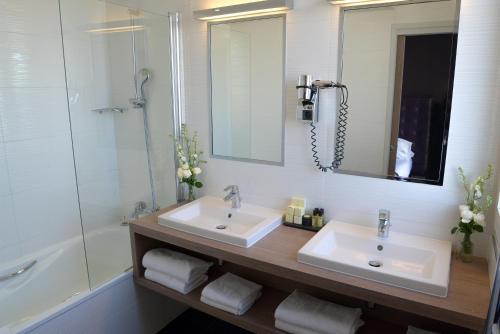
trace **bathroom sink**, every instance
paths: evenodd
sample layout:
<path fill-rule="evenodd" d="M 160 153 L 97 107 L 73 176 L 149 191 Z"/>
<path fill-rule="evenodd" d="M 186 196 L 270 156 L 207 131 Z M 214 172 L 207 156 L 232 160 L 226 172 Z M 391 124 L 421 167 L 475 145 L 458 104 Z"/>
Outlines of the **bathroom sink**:
<path fill-rule="evenodd" d="M 424 293 L 441 297 L 447 297 L 451 257 L 451 242 L 420 237 L 391 231 L 389 237 L 384 240 L 377 238 L 377 229 L 335 221 L 331 221 L 307 243 L 299 250 L 298 257 L 299 262 L 334 271 Z"/>
<path fill-rule="evenodd" d="M 269 233 L 281 224 L 283 213 L 279 211 L 249 204 L 243 202 L 240 209 L 231 209 L 231 203 L 226 203 L 221 199 L 214 197 L 206 196 L 159 216 L 158 224 L 189 233 L 226 243 L 246 248 L 250 247 Z"/>

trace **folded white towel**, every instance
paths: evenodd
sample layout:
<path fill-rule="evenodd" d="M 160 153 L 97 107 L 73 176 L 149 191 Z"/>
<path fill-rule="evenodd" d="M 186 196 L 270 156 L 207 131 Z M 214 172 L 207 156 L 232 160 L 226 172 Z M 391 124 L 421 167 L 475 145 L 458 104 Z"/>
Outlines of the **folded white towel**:
<path fill-rule="evenodd" d="M 145 274 L 145 278 L 177 291 L 183 294 L 187 294 L 202 284 L 208 279 L 208 275 L 202 275 L 195 279 L 190 282 L 184 282 L 174 277 L 164 273 L 156 271 L 153 269 L 146 269 Z"/>
<path fill-rule="evenodd" d="M 286 332 L 293 334 L 322 334 L 322 332 L 317 332 L 298 326 L 282 321 L 276 319 L 275 322 L 275 327 Z M 358 319 L 355 326 L 353 328 L 352 334 L 356 333 L 356 331 L 365 323 L 360 319 Z"/>
<path fill-rule="evenodd" d="M 258 298 L 260 298 L 261 294 L 260 291 L 259 293 L 254 300 L 251 300 L 244 304 L 239 308 L 235 308 L 229 307 L 228 306 L 209 299 L 204 297 L 203 295 L 200 300 L 204 303 L 214 307 L 225 311 L 239 316 L 245 314 L 252 306 Z"/>
<path fill-rule="evenodd" d="M 142 263 L 145 268 L 150 269 L 167 274 L 184 282 L 188 282 L 199 277 L 207 272 L 212 263 L 204 261 L 194 257 L 167 249 L 161 248 L 148 251 L 144 256 L 142 260 Z"/>
<path fill-rule="evenodd" d="M 407 334 L 437 334 L 437 333 L 420 329 L 412 326 L 409 326 L 407 332 Z"/>
<path fill-rule="evenodd" d="M 217 304 L 224 305 L 226 308 L 234 310 L 243 310 L 248 304 L 252 305 L 261 295 L 262 286 L 242 278 L 230 273 L 227 273 L 216 280 L 208 284 L 202 291 L 202 296 L 205 300 L 209 300 Z"/>
<path fill-rule="evenodd" d="M 278 307 L 275 312 L 275 319 L 305 329 L 310 330 L 315 333 L 321 333 L 328 334 L 332 333 L 339 334 L 353 334 L 363 323 L 360 318 L 362 311 L 358 308 L 354 309 L 334 304 L 314 297 L 298 291 L 294 291 L 291 295 L 284 300 Z"/>

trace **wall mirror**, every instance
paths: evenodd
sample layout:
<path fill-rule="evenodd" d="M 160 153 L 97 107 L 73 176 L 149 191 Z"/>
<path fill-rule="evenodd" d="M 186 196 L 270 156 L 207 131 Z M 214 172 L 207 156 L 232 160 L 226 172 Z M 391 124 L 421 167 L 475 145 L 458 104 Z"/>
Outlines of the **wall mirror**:
<path fill-rule="evenodd" d="M 345 140 L 344 160 L 338 171 L 343 173 L 387 178 L 397 180 L 442 185 L 445 165 L 455 65 L 459 2 L 451 0 L 421 2 L 417 1 L 394 5 L 374 5 L 362 7 L 346 7 L 341 9 L 341 31 L 339 80 L 349 88 L 349 110 Z"/>
<path fill-rule="evenodd" d="M 209 23 L 209 36 L 211 76 L 211 157 L 279 165 L 283 165 L 284 109 L 285 15 L 263 18 L 255 18 L 225 22 Z"/>

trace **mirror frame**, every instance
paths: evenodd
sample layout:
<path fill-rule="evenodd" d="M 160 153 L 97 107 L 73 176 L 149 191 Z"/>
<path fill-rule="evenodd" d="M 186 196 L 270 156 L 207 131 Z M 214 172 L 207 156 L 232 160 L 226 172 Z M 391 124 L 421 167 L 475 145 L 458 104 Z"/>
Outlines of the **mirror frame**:
<path fill-rule="evenodd" d="M 210 158 L 234 161 L 253 163 L 268 165 L 279 166 L 284 167 L 285 163 L 285 132 L 286 110 L 286 61 L 287 47 L 286 30 L 287 26 L 286 13 L 281 14 L 277 14 L 253 17 L 248 17 L 210 22 L 207 23 L 207 33 L 208 39 L 207 43 L 208 63 L 208 74 L 209 96 L 209 124 L 210 146 Z M 212 32 L 211 27 L 216 25 L 249 21 L 256 21 L 273 18 L 282 18 L 283 22 L 283 47 L 282 58 L 283 62 L 282 93 L 282 111 L 281 109 L 282 119 L 281 154 L 280 161 L 272 161 L 247 158 L 243 158 L 228 156 L 214 154 L 213 125 L 213 103 L 212 99 L 213 95 L 212 78 L 212 57 L 211 38 Z"/>
<path fill-rule="evenodd" d="M 345 12 L 351 10 L 376 8 L 397 6 L 412 5 L 423 3 L 432 2 L 451 1 L 449 0 L 432 0 L 426 1 L 417 0 L 413 1 L 409 1 L 406 3 L 391 3 L 369 4 L 362 4 L 354 6 L 343 5 L 339 9 L 338 57 L 337 66 L 337 81 L 342 83 L 343 67 L 344 32 L 344 22 Z M 447 149 L 443 154 L 444 167 L 439 180 L 432 180 L 413 178 L 405 178 L 389 175 L 384 175 L 353 171 L 339 169 L 339 168 L 334 169 L 334 173 L 345 175 L 359 176 L 380 179 L 423 184 L 439 186 L 443 186 L 446 172 L 446 167 Z M 456 14 L 455 12 L 456 21 L 455 25 L 457 34 L 459 33 L 461 5 L 461 0 L 456 0 Z M 339 123 L 338 106 L 336 112 L 336 122 L 335 127 L 337 132 L 338 121 Z M 446 141 L 449 142 L 449 128 L 445 130 Z M 453 81 L 455 81 L 455 74 L 453 77 Z M 453 95 L 451 95 L 452 99 L 452 105 L 453 103 Z M 455 66 L 454 75 L 456 72 L 456 68 Z M 335 143 L 336 145 L 337 139 L 336 138 Z"/>

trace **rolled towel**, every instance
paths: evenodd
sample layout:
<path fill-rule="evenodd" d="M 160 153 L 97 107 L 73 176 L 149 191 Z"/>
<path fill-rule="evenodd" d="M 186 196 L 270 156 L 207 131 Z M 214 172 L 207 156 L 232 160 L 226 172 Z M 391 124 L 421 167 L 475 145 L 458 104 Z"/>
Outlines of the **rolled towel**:
<path fill-rule="evenodd" d="M 202 291 L 202 301 L 210 301 L 212 304 L 221 305 L 230 310 L 239 310 L 242 315 L 242 311 L 246 312 L 261 295 L 262 286 L 242 278 L 230 273 L 227 273 L 216 280 L 208 284 Z"/>
<path fill-rule="evenodd" d="M 322 334 L 322 332 L 316 332 L 309 329 L 298 326 L 282 321 L 276 319 L 275 322 L 275 327 L 286 332 L 293 334 Z M 364 323 L 361 319 L 358 319 L 357 322 L 356 326 L 354 326 L 352 334 L 353 333 L 354 334 Z"/>
<path fill-rule="evenodd" d="M 420 329 L 412 326 L 409 326 L 407 332 L 407 334 L 437 334 L 437 333 Z"/>
<path fill-rule="evenodd" d="M 210 263 L 188 255 L 163 248 L 159 248 L 148 251 L 144 256 L 142 260 L 143 266 L 148 269 L 153 269 L 156 271 L 167 274 L 184 282 L 189 282 L 206 273 L 212 264 Z"/>
<path fill-rule="evenodd" d="M 244 304 L 239 308 L 232 308 L 225 305 L 212 300 L 206 298 L 202 296 L 201 301 L 206 304 L 225 311 L 239 316 L 245 314 L 252 306 L 259 297 L 260 299 L 261 293 L 260 293 L 256 296 L 255 300 L 251 300 Z"/>
<path fill-rule="evenodd" d="M 145 274 L 145 278 L 160 284 L 164 286 L 177 291 L 183 294 L 187 294 L 204 283 L 208 279 L 208 275 L 202 275 L 195 279 L 190 282 L 184 282 L 172 276 L 157 271 L 153 269 L 146 269 Z"/>
<path fill-rule="evenodd" d="M 359 319 L 362 313 L 360 308 L 350 308 L 334 304 L 311 296 L 296 290 L 279 305 L 275 312 L 275 318 L 279 321 L 318 333 L 331 334 L 329 333 L 342 334 L 351 334 L 357 332 L 355 331 L 365 323 Z"/>

